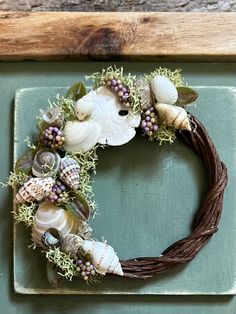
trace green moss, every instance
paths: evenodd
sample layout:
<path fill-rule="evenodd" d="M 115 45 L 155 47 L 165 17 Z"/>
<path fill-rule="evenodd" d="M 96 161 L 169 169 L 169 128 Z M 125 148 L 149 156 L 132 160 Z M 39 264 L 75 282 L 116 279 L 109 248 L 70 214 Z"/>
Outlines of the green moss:
<path fill-rule="evenodd" d="M 31 204 L 23 204 L 19 205 L 17 209 L 13 212 L 14 218 L 17 223 L 24 222 L 28 228 L 29 227 L 32 226 L 34 221 L 34 215 L 36 210 L 37 204 L 33 203 L 29 203 Z"/>
<path fill-rule="evenodd" d="M 165 76 L 171 80 L 172 82 L 176 87 L 183 86 L 185 85 L 184 80 L 181 73 L 182 71 L 182 69 L 177 69 L 173 71 L 167 68 L 165 68 L 159 67 L 149 74 L 145 74 L 144 78 L 148 83 L 157 75 L 161 75 Z"/>
<path fill-rule="evenodd" d="M 59 248 L 50 248 L 49 250 L 45 252 L 48 261 L 54 263 L 58 268 L 62 270 L 62 274 L 61 272 L 60 275 L 71 281 L 74 275 L 75 277 L 76 273 L 76 267 L 73 262 L 73 259 L 68 255 L 62 252 L 61 252 Z"/>
<path fill-rule="evenodd" d="M 136 84 L 136 76 L 131 75 L 130 73 L 126 74 L 124 74 L 123 67 L 119 68 L 115 66 L 111 66 L 106 69 L 103 69 L 102 72 L 97 72 L 91 75 L 92 76 L 87 76 L 86 79 L 90 79 L 93 81 L 94 85 L 94 89 L 96 89 L 101 86 L 103 86 L 103 81 L 109 76 L 113 76 L 117 79 L 121 80 L 126 86 L 128 86 L 130 93 L 130 101 L 133 113 L 137 113 L 141 111 L 140 104 L 140 99 L 138 91 Z"/>
<path fill-rule="evenodd" d="M 0 183 L 3 187 L 7 187 L 8 186 L 14 188 L 18 187 L 19 185 L 23 185 L 23 183 L 30 177 L 23 172 L 19 172 L 19 170 L 16 174 L 16 172 L 10 172 L 10 176 L 7 179 L 6 183 L 0 182 Z"/>

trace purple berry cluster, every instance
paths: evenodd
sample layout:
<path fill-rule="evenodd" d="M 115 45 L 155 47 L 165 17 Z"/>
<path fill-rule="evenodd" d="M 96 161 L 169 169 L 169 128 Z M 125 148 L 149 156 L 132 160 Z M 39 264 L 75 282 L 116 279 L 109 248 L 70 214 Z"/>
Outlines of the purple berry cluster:
<path fill-rule="evenodd" d="M 114 76 L 110 75 L 107 78 L 106 77 L 102 83 L 102 85 L 106 86 L 112 90 L 117 95 L 119 100 L 121 104 L 127 108 L 128 108 L 132 105 L 131 104 L 129 100 L 130 95 L 129 88 L 123 84 L 121 80 L 120 79 L 116 79 Z"/>
<path fill-rule="evenodd" d="M 152 107 L 142 113 L 142 118 L 140 126 L 145 131 L 143 132 L 149 136 L 152 136 L 154 132 L 156 132 L 158 131 L 157 118 L 157 113 L 154 107 Z"/>
<path fill-rule="evenodd" d="M 52 149 L 55 149 L 62 148 L 65 139 L 63 135 L 63 132 L 57 127 L 49 126 L 43 133 L 43 142 L 44 144 Z"/>
<path fill-rule="evenodd" d="M 84 262 L 80 259 L 79 258 L 76 262 L 76 269 L 77 271 L 85 281 L 89 281 L 89 278 L 90 280 L 92 275 L 93 277 L 96 273 L 95 269 L 92 263 L 88 261 Z"/>
<path fill-rule="evenodd" d="M 63 185 L 58 179 L 53 186 L 51 190 L 50 194 L 48 198 L 50 202 L 55 203 L 59 203 L 57 204 L 64 203 L 68 200 L 68 194 L 67 194 L 65 185 Z"/>

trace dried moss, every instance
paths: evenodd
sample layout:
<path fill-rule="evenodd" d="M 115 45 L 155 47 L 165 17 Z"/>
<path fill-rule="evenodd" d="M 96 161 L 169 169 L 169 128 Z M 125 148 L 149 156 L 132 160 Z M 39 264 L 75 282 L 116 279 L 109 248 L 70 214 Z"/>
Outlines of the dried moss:
<path fill-rule="evenodd" d="M 34 219 L 34 215 L 36 210 L 37 204 L 33 203 L 29 203 L 31 204 L 23 204 L 19 205 L 17 209 L 14 211 L 13 212 L 15 221 L 18 223 L 23 222 L 25 223 L 27 227 L 29 227 L 33 225 Z"/>
<path fill-rule="evenodd" d="M 50 248 L 49 250 L 44 253 L 46 253 L 46 257 L 50 263 L 51 262 L 54 263 L 58 268 L 62 270 L 62 274 L 61 272 L 60 275 L 71 281 L 74 275 L 75 277 L 76 273 L 76 267 L 72 258 L 68 255 L 63 252 L 61 252 L 59 248 Z"/>
<path fill-rule="evenodd" d="M 23 172 L 10 172 L 10 176 L 7 179 L 6 183 L 0 182 L 0 183 L 3 187 L 7 187 L 8 186 L 14 188 L 15 188 L 20 185 L 24 185 L 22 184 L 30 177 Z"/>
<path fill-rule="evenodd" d="M 182 71 L 182 69 L 177 69 L 173 71 L 167 68 L 165 68 L 159 67 L 150 73 L 145 75 L 144 78 L 146 81 L 146 82 L 150 83 L 151 80 L 157 75 L 161 75 L 165 76 L 171 80 L 173 84 L 177 87 L 181 86 L 185 86 L 184 80 L 181 73 Z"/>

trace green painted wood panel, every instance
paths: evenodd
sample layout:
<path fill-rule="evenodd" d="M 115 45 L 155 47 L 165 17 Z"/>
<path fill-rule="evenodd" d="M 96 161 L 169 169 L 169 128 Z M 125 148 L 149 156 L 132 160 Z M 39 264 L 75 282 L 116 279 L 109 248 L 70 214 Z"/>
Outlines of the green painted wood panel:
<path fill-rule="evenodd" d="M 139 296 L 65 296 L 61 297 L 51 296 L 26 296 L 14 295 L 12 289 L 12 241 L 11 234 L 12 230 L 11 223 L 12 197 L 11 193 L 5 190 L 1 190 L 1 209 L 0 213 L 1 225 L 1 239 L 0 254 L 1 258 L 0 271 L 1 275 L 0 279 L 1 291 L 0 302 L 2 306 L 0 312 L 7 313 L 75 313 L 79 312 L 90 313 L 129 313 L 187 313 L 191 312 L 196 313 L 235 313 L 236 303 L 235 298 L 228 296 Z M 13 148 L 13 102 L 15 89 L 33 86 L 68 86 L 79 77 L 77 73 L 88 74 L 101 68 L 102 63 L 36 63 L 26 62 L 22 63 L 0 64 L 1 117 L 0 131 L 2 146 L 0 151 L 1 171 L 1 181 L 7 175 L 12 165 Z M 190 85 L 220 85 L 233 86 L 235 82 L 235 74 L 236 66 L 232 64 L 219 65 L 211 64 L 183 64 L 185 76 Z M 223 159 L 227 158 L 232 161 L 234 157 L 234 145 L 229 138 L 229 144 L 223 142 L 215 129 L 212 135 L 217 146 L 221 151 Z M 127 69 L 136 73 L 153 69 L 157 65 L 152 63 L 139 64 L 135 63 L 130 63 L 125 65 Z M 231 238 L 226 242 L 221 241 L 220 251 L 228 248 L 229 252 L 235 250 L 234 242 Z M 225 221 L 221 221 L 230 229 L 235 226 L 233 218 L 224 214 Z M 216 122 L 213 126 L 226 134 L 227 128 L 223 127 L 221 119 L 217 116 Z M 234 117 L 231 113 L 224 116 L 224 126 L 231 125 Z M 229 100 L 222 89 L 222 96 L 217 93 L 217 97 L 222 97 L 222 104 L 225 106 L 229 105 Z M 119 158 L 120 165 L 124 164 L 127 154 L 125 146 L 124 150 Z M 209 245 L 213 245 L 220 236 L 220 232 L 213 239 Z M 209 257 L 205 248 L 203 252 L 206 264 Z M 102 223 L 103 219 L 99 217 L 96 221 L 96 229 L 99 225 L 99 219 Z M 140 145 L 140 151 L 144 143 L 138 141 L 135 145 Z M 100 171 L 104 170 L 105 165 L 100 164 Z M 114 238 L 108 238 L 113 242 L 118 236 L 114 234 Z M 233 190 L 228 189 L 226 193 L 233 194 Z M 208 112 L 207 116 L 201 118 L 211 119 Z M 118 166 L 112 162 L 111 166 L 116 168 Z M 102 154 L 110 154 L 109 149 Z M 234 275 L 230 271 L 228 278 Z M 184 155 L 181 159 L 184 166 Z M 180 232 L 186 232 L 182 228 Z M 221 278 L 223 284 L 225 278 Z M 180 66 L 176 64 L 172 67 Z M 108 157 L 104 155 L 104 160 Z M 232 172 L 234 168 L 232 163 Z M 195 171 L 192 175 L 196 175 Z"/>

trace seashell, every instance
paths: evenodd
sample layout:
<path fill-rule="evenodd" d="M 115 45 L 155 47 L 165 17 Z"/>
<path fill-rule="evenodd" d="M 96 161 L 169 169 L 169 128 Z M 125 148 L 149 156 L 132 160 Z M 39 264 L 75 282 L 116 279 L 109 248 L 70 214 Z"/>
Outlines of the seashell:
<path fill-rule="evenodd" d="M 47 261 L 46 268 L 46 270 L 47 278 L 50 284 L 55 287 L 58 287 L 63 280 L 65 278 L 61 275 L 60 274 L 60 270 L 54 263 Z"/>
<path fill-rule="evenodd" d="M 89 220 L 89 219 L 91 215 L 91 209 L 88 203 L 81 192 L 80 191 L 76 191 L 76 192 L 72 194 L 73 198 L 73 200 L 69 203 L 65 204 L 66 209 L 77 219 L 86 221 Z"/>
<path fill-rule="evenodd" d="M 68 157 L 64 157 L 61 161 L 60 168 L 59 177 L 60 175 L 61 180 L 71 188 L 76 190 L 79 186 L 79 179 L 80 167 L 78 163 L 72 158 Z"/>
<path fill-rule="evenodd" d="M 41 247 L 42 245 L 41 239 L 44 233 L 50 228 L 55 228 L 60 232 L 63 237 L 69 233 L 76 233 L 79 224 L 77 222 L 71 215 L 68 211 L 61 207 L 58 207 L 48 201 L 44 201 L 44 202 L 40 204 L 35 214 L 34 219 L 34 224 L 32 228 L 32 240 Z"/>
<path fill-rule="evenodd" d="M 46 232 L 42 235 L 41 242 L 47 247 L 56 247 L 60 246 L 60 245 L 62 241 L 62 237 L 60 231 L 54 228 L 50 228 L 45 231 Z"/>
<path fill-rule="evenodd" d="M 155 107 L 159 114 L 164 120 L 168 126 L 172 126 L 176 128 L 177 129 L 181 129 L 191 131 L 191 127 L 186 110 L 184 108 L 177 106 L 170 105 L 166 104 L 159 103 L 155 105 Z"/>
<path fill-rule="evenodd" d="M 51 107 L 44 111 L 45 110 L 40 110 L 41 115 L 43 120 L 48 124 L 50 125 L 52 124 L 55 126 L 59 127 L 59 128 L 63 126 L 64 121 L 64 117 L 62 113 L 60 108 L 58 107 Z"/>
<path fill-rule="evenodd" d="M 76 233 L 78 235 L 84 239 L 86 239 L 86 240 L 91 238 L 93 229 L 89 226 L 87 222 L 83 221 L 78 221 L 78 225 Z"/>
<path fill-rule="evenodd" d="M 97 95 L 95 91 L 93 90 L 81 98 L 77 101 L 76 102 L 74 108 L 75 114 L 78 119 L 82 121 L 83 120 L 92 113 L 93 110 L 95 106 L 95 98 Z"/>
<path fill-rule="evenodd" d="M 122 145 L 130 141 L 134 137 L 136 133 L 135 128 L 139 126 L 141 118 L 141 114 L 133 114 L 130 110 L 130 115 L 128 109 L 126 115 L 123 115 L 124 110 L 124 106 L 120 103 L 118 97 L 110 90 L 107 87 L 103 86 L 96 90 L 97 94 L 95 107 L 91 115 L 91 119 L 97 122 L 101 129 L 101 131 L 98 137 L 98 143 L 111 145 L 113 146 Z"/>
<path fill-rule="evenodd" d="M 42 178 L 45 177 L 49 177 L 54 175 L 58 172 L 60 164 L 60 157 L 58 153 L 54 151 L 47 149 L 40 149 L 36 154 L 33 161 L 32 172 L 34 176 Z"/>
<path fill-rule="evenodd" d="M 107 273 L 112 273 L 118 275 L 123 276 L 123 272 L 117 255 L 112 247 L 106 243 L 89 240 L 85 240 L 82 246 L 81 247 L 85 252 L 90 254 L 92 261 L 93 264 L 96 269 L 100 274 L 104 275 Z"/>
<path fill-rule="evenodd" d="M 100 135 L 101 129 L 97 122 L 94 121 L 90 119 L 91 120 L 79 121 L 70 121 L 66 122 L 63 132 L 64 132 L 65 141 L 64 145 L 64 149 L 69 152 L 86 152 L 93 148 L 98 142 L 99 137 Z"/>
<path fill-rule="evenodd" d="M 81 247 L 84 241 L 80 236 L 73 234 L 68 234 L 63 238 L 62 242 L 61 249 L 64 253 L 69 254 L 72 256 L 76 256 L 79 248 Z"/>
<path fill-rule="evenodd" d="M 149 84 L 144 80 L 142 79 L 138 79 L 136 83 L 140 97 L 141 104 L 141 108 L 142 110 L 146 110 L 150 108 L 152 105 L 151 92 Z"/>
<path fill-rule="evenodd" d="M 43 200 L 49 193 L 55 181 L 53 178 L 49 177 L 47 178 L 31 178 L 23 184 L 23 185 L 19 190 L 15 197 L 15 202 L 18 203 L 30 202 L 35 201 L 33 200 L 39 201 Z"/>
<path fill-rule="evenodd" d="M 175 104 L 178 98 L 178 93 L 176 88 L 174 84 L 165 76 L 160 75 L 156 75 L 151 81 L 151 88 L 153 92 L 158 103 L 163 103 L 171 105 Z"/>

